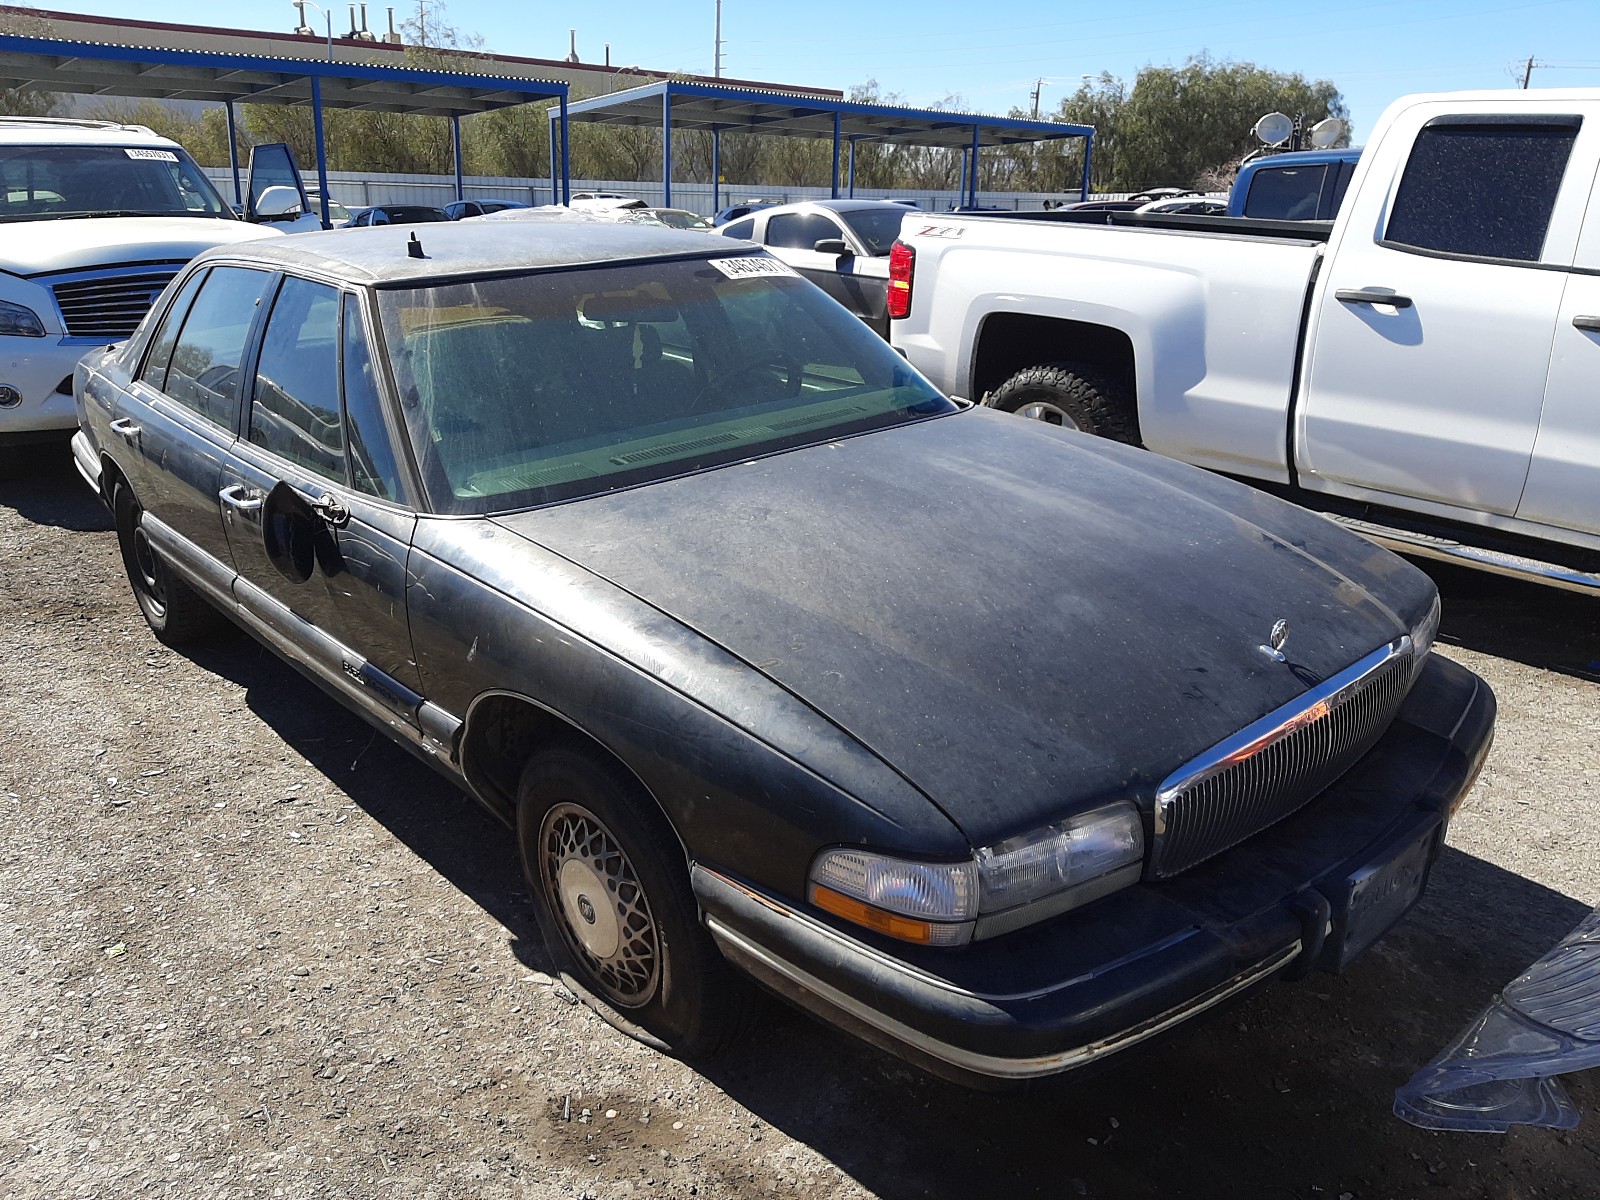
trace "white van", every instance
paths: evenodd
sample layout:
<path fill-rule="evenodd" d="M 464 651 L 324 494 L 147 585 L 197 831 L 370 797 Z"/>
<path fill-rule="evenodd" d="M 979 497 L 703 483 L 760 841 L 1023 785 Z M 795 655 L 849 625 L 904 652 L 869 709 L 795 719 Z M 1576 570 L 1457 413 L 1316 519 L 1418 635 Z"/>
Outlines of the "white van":
<path fill-rule="evenodd" d="M 86 350 L 122 340 L 131 334 L 162 290 L 189 258 L 214 245 L 278 235 L 282 230 L 241 221 L 182 147 L 144 127 L 83 120 L 0 117 L 0 470 L 19 448 L 41 441 L 65 441 L 78 424 L 71 387 L 74 367 Z"/>

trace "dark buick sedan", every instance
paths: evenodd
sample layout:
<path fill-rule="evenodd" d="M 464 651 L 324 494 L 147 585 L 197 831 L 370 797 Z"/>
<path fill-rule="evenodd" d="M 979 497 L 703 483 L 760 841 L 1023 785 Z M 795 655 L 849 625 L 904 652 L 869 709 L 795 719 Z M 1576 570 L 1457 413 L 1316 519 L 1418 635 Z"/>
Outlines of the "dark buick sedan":
<path fill-rule="evenodd" d="M 1473 674 L 1429 652 L 1440 615 L 1434 586 L 1405 562 L 1318 517 L 1223 479 L 1140 451 L 949 401 L 826 295 L 756 248 L 648 226 L 466 223 L 277 239 L 209 251 L 181 273 L 131 341 L 87 358 L 78 371 L 77 465 L 113 510 L 132 591 L 156 635 L 172 643 L 208 634 L 229 617 L 484 803 L 514 830 L 550 953 L 567 981 L 624 1031 L 682 1055 L 710 1054 L 741 1028 L 751 976 L 795 1002 L 930 1069 L 971 1083 L 1061 1073 L 1136 1043 L 1271 977 L 1344 967 L 1413 905 L 1491 739 L 1494 698 Z"/>

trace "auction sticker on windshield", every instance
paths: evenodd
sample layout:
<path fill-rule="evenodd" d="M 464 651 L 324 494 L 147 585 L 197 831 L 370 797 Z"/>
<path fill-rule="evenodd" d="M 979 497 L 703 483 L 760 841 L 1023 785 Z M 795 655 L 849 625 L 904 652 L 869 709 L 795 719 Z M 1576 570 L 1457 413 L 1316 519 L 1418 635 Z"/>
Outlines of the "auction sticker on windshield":
<path fill-rule="evenodd" d="M 125 154 L 131 159 L 151 160 L 175 163 L 179 161 L 177 155 L 173 152 L 159 149 L 125 148 Z"/>
<path fill-rule="evenodd" d="M 711 264 L 727 277 L 736 279 L 741 278 L 776 276 L 787 276 L 798 277 L 798 272 L 785 263 L 775 258 L 758 256 L 714 258 L 710 260 Z"/>

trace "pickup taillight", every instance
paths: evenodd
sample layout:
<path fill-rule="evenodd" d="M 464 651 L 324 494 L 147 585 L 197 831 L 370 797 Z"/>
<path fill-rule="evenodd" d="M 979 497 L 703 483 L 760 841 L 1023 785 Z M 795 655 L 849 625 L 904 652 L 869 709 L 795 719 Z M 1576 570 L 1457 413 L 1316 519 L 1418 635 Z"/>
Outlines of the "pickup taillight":
<path fill-rule="evenodd" d="M 887 294 L 887 314 L 892 319 L 905 318 L 909 314 L 911 302 L 915 260 L 915 250 L 904 242 L 896 241 L 892 246 L 889 257 L 889 280 Z"/>

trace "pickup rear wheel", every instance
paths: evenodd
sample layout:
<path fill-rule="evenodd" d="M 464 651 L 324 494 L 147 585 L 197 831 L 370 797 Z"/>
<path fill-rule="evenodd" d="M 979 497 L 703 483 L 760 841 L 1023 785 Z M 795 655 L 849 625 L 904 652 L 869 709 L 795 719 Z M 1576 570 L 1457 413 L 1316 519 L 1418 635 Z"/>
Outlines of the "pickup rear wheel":
<path fill-rule="evenodd" d="M 143 525 L 144 512 L 127 484 L 118 482 L 113 495 L 113 506 L 120 551 L 128 578 L 145 620 L 158 639 L 170 646 L 205 640 L 231 628 L 226 617 L 174 573 L 152 544 Z"/>
<path fill-rule="evenodd" d="M 1136 405 L 1127 388 L 1103 370 L 1085 363 L 1059 362 L 1031 366 L 1016 373 L 991 394 L 990 401 L 993 408 L 1132 445 L 1141 445 Z"/>
<path fill-rule="evenodd" d="M 637 781 L 622 766 L 576 744 L 557 746 L 532 756 L 522 773 L 517 808 L 518 845 L 544 941 L 563 981 L 605 1020 L 629 1036 L 682 1058 L 710 1057 L 742 1033 L 751 1012 L 750 986 L 729 967 L 701 922 L 676 834 Z"/>

